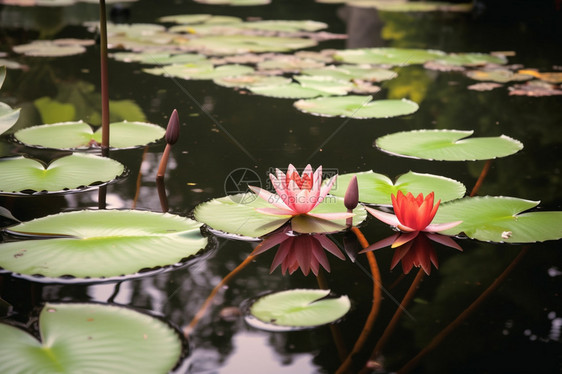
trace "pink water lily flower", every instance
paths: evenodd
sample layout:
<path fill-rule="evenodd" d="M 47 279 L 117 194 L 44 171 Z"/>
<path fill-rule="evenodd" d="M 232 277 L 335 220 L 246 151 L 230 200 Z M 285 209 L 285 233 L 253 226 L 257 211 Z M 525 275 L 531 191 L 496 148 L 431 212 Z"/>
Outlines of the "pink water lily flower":
<path fill-rule="evenodd" d="M 396 196 L 392 193 L 391 197 L 395 215 L 386 213 L 366 206 L 367 211 L 376 218 L 392 226 L 396 227 L 403 232 L 392 244 L 393 249 L 415 239 L 419 232 L 424 232 L 428 233 L 428 237 L 433 240 L 439 241 L 435 233 L 449 229 L 459 225 L 463 221 L 458 221 L 439 224 L 431 224 L 439 206 L 440 200 L 434 205 L 434 193 L 432 192 L 425 197 L 420 193 L 416 198 L 409 191 L 406 196 L 399 190 Z"/>
<path fill-rule="evenodd" d="M 353 213 L 344 212 L 330 213 L 311 213 L 309 212 L 323 202 L 336 180 L 336 176 L 334 176 L 322 187 L 322 167 L 320 166 L 313 172 L 311 166 L 308 164 L 300 176 L 295 167 L 291 164 L 285 174 L 276 168 L 276 175 L 270 174 L 270 179 L 277 193 L 276 195 L 265 190 L 254 186 L 249 186 L 250 189 L 260 197 L 274 206 L 270 208 L 259 208 L 255 210 L 265 214 L 286 216 L 307 215 L 328 220 L 335 219 L 345 219 L 353 216 Z"/>

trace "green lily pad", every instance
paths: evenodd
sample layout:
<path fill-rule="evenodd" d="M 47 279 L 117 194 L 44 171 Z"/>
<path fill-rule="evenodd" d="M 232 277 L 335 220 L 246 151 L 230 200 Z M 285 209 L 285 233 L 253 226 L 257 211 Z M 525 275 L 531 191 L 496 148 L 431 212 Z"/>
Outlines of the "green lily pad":
<path fill-rule="evenodd" d="M 88 303 L 46 303 L 39 316 L 39 332 L 30 333 L 11 325 L 0 323 L 0 370 L 4 373 L 100 373 L 104 372 L 127 373 L 167 373 L 179 363 L 184 355 L 184 342 L 177 331 L 169 325 L 150 315 L 119 306 Z"/>
<path fill-rule="evenodd" d="M 466 188 L 462 183 L 452 179 L 437 175 L 416 173 L 411 171 L 398 177 L 394 183 L 387 176 L 370 171 L 363 172 L 338 175 L 337 187 L 331 189 L 331 194 L 337 196 L 344 197 L 349 183 L 353 176 L 357 177 L 359 193 L 359 201 L 370 204 L 385 205 L 391 205 L 391 194 L 396 195 L 399 190 L 405 193 L 410 192 L 415 196 L 422 192 L 425 196 L 431 192 L 435 192 L 435 200 L 439 199 L 443 202 L 462 198 L 466 192 Z"/>
<path fill-rule="evenodd" d="M 271 86 L 275 86 L 277 87 L 291 83 L 291 79 L 289 78 L 277 76 L 267 76 L 252 74 L 242 75 L 217 78 L 212 81 L 216 84 L 225 87 L 248 88 L 254 87 Z"/>
<path fill-rule="evenodd" d="M 109 158 L 86 154 L 73 154 L 56 159 L 46 167 L 38 161 L 22 156 L 0 159 L 0 195 L 30 193 L 60 193 L 72 190 L 81 190 L 109 182 L 122 175 L 125 171 L 125 167 L 118 162 Z"/>
<path fill-rule="evenodd" d="M 17 121 L 19 117 L 20 109 L 13 109 L 8 105 L 4 103 L 0 102 L 0 135 L 9 130 Z M 6 66 L 0 66 L 0 88 L 1 88 L 5 79 L 6 73 Z"/>
<path fill-rule="evenodd" d="M 527 74 L 523 74 L 515 73 L 510 70 L 506 69 L 485 69 L 483 70 L 477 70 L 469 71 L 465 74 L 472 79 L 482 81 L 490 81 L 494 82 L 505 83 L 513 81 L 524 81 L 528 80 L 533 79 L 533 76 Z"/>
<path fill-rule="evenodd" d="M 117 61 L 130 62 L 137 62 L 145 64 L 161 65 L 182 64 L 191 63 L 197 61 L 204 60 L 206 57 L 202 55 L 190 53 L 174 54 L 166 52 L 157 53 L 153 52 L 144 52 L 140 53 L 128 52 L 116 52 L 109 55 Z"/>
<path fill-rule="evenodd" d="M 448 235 L 454 235 L 464 232 L 468 237 L 484 241 L 518 243 L 527 243 L 540 242 L 548 240 L 557 240 L 562 238 L 562 212 L 556 211 L 538 211 L 521 213 L 537 206 L 539 202 L 509 197 L 502 197 L 487 196 L 460 199 L 440 206 L 432 223 L 441 223 L 462 220 L 461 224 L 452 229 L 442 232 Z"/>
<path fill-rule="evenodd" d="M 335 79 L 346 80 L 355 80 L 353 79 L 377 82 L 395 78 L 398 74 L 391 70 L 379 68 L 364 67 L 353 65 L 341 65 L 337 66 L 331 65 L 322 68 L 314 69 L 306 69 L 302 71 L 303 74 L 315 76 L 328 76 Z"/>
<path fill-rule="evenodd" d="M 220 5 L 241 6 L 267 5 L 272 1 L 270 0 L 195 0 L 195 2 L 206 4 L 215 5 Z"/>
<path fill-rule="evenodd" d="M 255 94 L 271 97 L 282 98 L 296 99 L 305 98 L 312 98 L 320 96 L 327 96 L 331 95 L 330 93 L 313 88 L 304 87 L 297 83 L 290 83 L 277 86 L 264 86 L 250 87 L 249 89 Z"/>
<path fill-rule="evenodd" d="M 411 114 L 417 111 L 419 107 L 415 102 L 406 99 L 398 100 L 376 100 L 372 101 L 372 96 L 349 95 L 340 97 L 327 97 L 305 100 L 300 100 L 294 103 L 294 106 L 301 111 L 321 116 L 331 117 L 338 116 L 360 119 L 373 118 L 387 118 Z"/>
<path fill-rule="evenodd" d="M 473 8 L 473 3 L 451 3 L 443 2 L 421 1 L 415 1 L 415 2 L 404 0 L 393 1 L 383 0 L 350 0 L 346 2 L 351 6 L 367 8 L 375 8 L 381 11 L 392 12 L 433 12 L 437 11 L 450 12 L 471 12 Z"/>
<path fill-rule="evenodd" d="M 250 307 L 250 312 L 252 316 L 262 322 L 262 324 L 256 324 L 249 318 L 245 319 L 251 324 L 257 327 L 268 330 L 279 330 L 279 326 L 293 329 L 298 329 L 311 328 L 334 322 L 341 318 L 349 311 L 351 306 L 348 296 L 332 297 L 328 297 L 331 290 L 303 289 L 295 289 L 269 294 L 262 297 L 255 301 Z"/>
<path fill-rule="evenodd" d="M 86 52 L 86 48 L 82 45 L 78 44 L 71 44 L 59 43 L 55 40 L 37 40 L 30 43 L 16 46 L 12 48 L 14 52 L 28 56 L 43 57 L 54 57 L 67 56 L 79 54 Z"/>
<path fill-rule="evenodd" d="M 253 73 L 254 69 L 248 66 L 235 64 L 219 66 L 215 68 L 211 62 L 207 60 L 202 60 L 190 64 L 170 65 L 160 68 L 143 69 L 143 71 L 151 74 L 168 76 L 180 78 L 188 80 L 207 80 L 227 77 L 244 75 Z"/>
<path fill-rule="evenodd" d="M 400 156 L 433 160 L 460 161 L 492 159 L 512 155 L 523 148 L 522 143 L 504 135 L 496 137 L 466 138 L 472 135 L 474 131 L 444 130 L 418 130 L 391 134 L 376 139 L 375 143 L 378 148 L 388 153 Z"/>
<path fill-rule="evenodd" d="M 282 52 L 311 47 L 317 45 L 317 42 L 311 39 L 292 37 L 284 37 L 249 35 L 215 35 L 213 36 L 205 36 L 191 40 L 190 39 L 189 46 L 196 49 L 205 54 L 222 55 L 227 55 L 248 53 L 257 52 Z"/>
<path fill-rule="evenodd" d="M 329 26 L 325 23 L 316 21 L 308 20 L 266 20 L 262 21 L 244 22 L 243 27 L 247 28 L 261 30 L 281 32 L 290 32 L 307 31 L 312 32 L 321 30 L 326 28 Z"/>
<path fill-rule="evenodd" d="M 49 282 L 65 282 L 69 276 L 74 278 L 72 282 L 81 281 L 105 280 L 130 275 L 141 275 L 150 269 L 155 271 L 177 266 L 203 249 L 207 243 L 207 239 L 202 237 L 200 230 L 201 224 L 190 219 L 174 215 L 132 210 L 84 210 L 47 216 L 10 227 L 7 231 L 11 234 L 33 236 L 42 240 L 26 240 L 0 244 L 0 267 L 7 271 L 36 280 L 36 275 L 49 278 Z"/>
<path fill-rule="evenodd" d="M 400 66 L 416 64 L 421 64 L 445 56 L 444 52 L 433 50 L 414 49 L 402 48 L 382 48 L 377 48 L 353 49 L 339 51 L 335 54 L 334 59 L 343 62 L 353 64 L 366 64 L 387 65 Z"/>
<path fill-rule="evenodd" d="M 211 200 L 196 207 L 193 214 L 197 221 L 207 224 L 211 229 L 220 231 L 229 234 L 239 235 L 251 238 L 258 238 L 270 233 L 288 222 L 292 218 L 288 216 L 279 216 L 264 214 L 255 210 L 259 208 L 273 207 L 272 205 L 250 193 L 227 196 Z M 302 233 L 326 233 L 340 231 L 346 228 L 345 220 L 335 220 L 331 221 L 307 216 L 297 216 L 292 219 L 292 230 Z M 314 209 L 312 213 L 347 212 L 343 202 L 343 198 L 329 196 Z M 354 211 L 353 221 L 356 226 L 366 218 L 366 210 L 359 205 Z"/>
<path fill-rule="evenodd" d="M 14 135 L 15 139 L 29 146 L 57 149 L 87 149 L 93 146 L 99 146 L 102 136 L 100 127 L 94 132 L 91 126 L 86 123 L 81 121 L 77 122 L 68 122 L 30 127 L 17 131 Z M 119 149 L 139 147 L 154 142 L 163 137 L 166 130 L 158 125 L 140 122 L 123 122 L 110 123 L 110 147 Z"/>
<path fill-rule="evenodd" d="M 493 55 L 481 53 L 460 53 L 456 54 L 452 53 L 434 60 L 438 63 L 456 66 L 479 66 L 489 64 L 505 64 L 507 60 L 505 56 L 497 55 Z"/>
<path fill-rule="evenodd" d="M 169 22 L 181 24 L 220 24 L 241 23 L 242 19 L 237 17 L 229 16 L 221 16 L 206 14 L 183 14 L 179 15 L 173 15 L 161 17 L 157 20 L 160 22 Z"/>

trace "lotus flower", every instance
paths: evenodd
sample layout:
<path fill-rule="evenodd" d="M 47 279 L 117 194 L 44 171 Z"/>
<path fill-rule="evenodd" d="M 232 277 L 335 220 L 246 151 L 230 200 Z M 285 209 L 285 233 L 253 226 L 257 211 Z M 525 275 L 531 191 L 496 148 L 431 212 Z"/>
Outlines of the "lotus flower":
<path fill-rule="evenodd" d="M 311 270 L 317 276 L 321 265 L 326 271 L 330 272 L 330 266 L 324 250 L 325 249 L 343 261 L 345 257 L 336 244 L 323 234 L 295 234 L 286 228 L 281 231 L 274 233 L 266 238 L 254 251 L 251 255 L 257 255 L 262 253 L 280 243 L 279 248 L 274 258 L 270 271 L 271 273 L 280 265 L 283 275 L 287 273 L 292 274 L 300 268 L 304 275 L 308 275 Z"/>
<path fill-rule="evenodd" d="M 459 225 L 462 221 L 439 224 L 431 224 L 439 206 L 440 200 L 434 205 L 434 192 L 429 194 L 424 198 L 422 193 L 415 198 L 410 192 L 406 196 L 399 190 L 396 196 L 391 195 L 395 215 L 383 212 L 367 207 L 367 211 L 380 220 L 398 228 L 401 232 L 371 245 L 361 252 L 373 251 L 389 245 L 396 250 L 392 260 L 391 269 L 401 261 L 404 273 L 408 273 L 413 266 L 420 267 L 429 275 L 432 262 L 437 269 L 438 264 L 435 252 L 428 239 L 462 251 L 461 247 L 451 238 L 436 233 Z"/>
<path fill-rule="evenodd" d="M 311 165 L 307 165 L 302 174 L 298 173 L 293 165 L 289 165 L 286 175 L 276 168 L 276 176 L 270 173 L 270 179 L 278 195 L 276 195 L 265 190 L 254 186 L 248 187 L 261 198 L 273 205 L 275 208 L 259 208 L 255 210 L 265 214 L 287 216 L 294 216 L 304 214 L 314 217 L 330 220 L 333 219 L 345 219 L 353 216 L 353 213 L 344 212 L 338 213 L 309 213 L 323 201 L 335 182 L 337 176 L 334 176 L 322 187 L 322 168 L 320 165 L 313 174 Z"/>
<path fill-rule="evenodd" d="M 397 195 L 392 194 L 391 197 L 395 215 L 379 211 L 366 206 L 367 211 L 376 218 L 392 226 L 396 227 L 404 233 L 400 234 L 392 246 L 394 248 L 413 240 L 420 232 L 427 232 L 430 239 L 434 240 L 434 233 L 452 228 L 460 224 L 463 221 L 458 221 L 439 224 L 431 224 L 440 203 L 440 199 L 434 206 L 434 193 L 432 192 L 425 197 L 420 193 L 416 198 L 410 193 L 404 195 L 402 191 L 398 191 Z"/>

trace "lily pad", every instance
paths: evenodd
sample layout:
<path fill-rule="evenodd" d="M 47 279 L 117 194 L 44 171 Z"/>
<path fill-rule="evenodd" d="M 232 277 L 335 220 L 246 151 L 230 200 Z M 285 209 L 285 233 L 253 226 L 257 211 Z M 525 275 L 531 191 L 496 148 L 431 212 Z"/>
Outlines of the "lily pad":
<path fill-rule="evenodd" d="M 342 62 L 354 64 L 365 64 L 386 65 L 401 66 L 415 64 L 421 64 L 445 56 L 445 52 L 434 50 L 413 49 L 403 48 L 382 48 L 377 48 L 353 49 L 339 51 L 334 55 L 334 59 Z"/>
<path fill-rule="evenodd" d="M 13 109 L 8 105 L 4 103 L 0 102 L 0 135 L 7 131 L 18 121 L 20 109 Z M 5 79 L 6 73 L 6 66 L 0 66 L 0 88 L 1 88 Z"/>
<path fill-rule="evenodd" d="M 515 73 L 507 69 L 486 69 L 482 70 L 474 70 L 466 72 L 466 75 L 472 79 L 482 81 L 490 81 L 494 82 L 503 83 L 514 81 L 524 81 L 528 80 L 533 79 L 532 75 Z"/>
<path fill-rule="evenodd" d="M 275 86 L 277 87 L 291 83 L 291 79 L 289 78 L 277 76 L 266 76 L 254 74 L 249 74 L 247 75 L 242 75 L 218 78 L 213 80 L 215 84 L 226 87 L 249 88 L 254 87 L 271 86 Z"/>
<path fill-rule="evenodd" d="M 39 332 L 30 333 L 11 325 L 0 322 L 0 371 L 4 373 L 65 373 L 100 373 L 104 372 L 133 373 L 145 372 L 158 373 L 167 373 L 176 366 L 185 354 L 183 347 L 185 343 L 176 330 L 169 325 L 150 315 L 119 306 L 88 303 L 46 303 L 39 316 Z M 41 340 L 36 339 L 37 334 Z"/>
<path fill-rule="evenodd" d="M 221 16 L 206 14 L 183 14 L 179 15 L 173 15 L 161 17 L 157 20 L 160 22 L 171 22 L 181 24 L 220 24 L 241 23 L 242 19 L 237 17 L 229 16 Z"/>
<path fill-rule="evenodd" d="M 45 40 L 38 40 L 27 44 L 17 45 L 12 48 L 14 52 L 28 56 L 45 57 L 54 57 L 75 55 L 83 53 L 87 50 L 83 45 L 77 44 L 73 44 L 57 43 L 57 41 Z"/>
<path fill-rule="evenodd" d="M 245 319 L 251 324 L 257 327 L 268 330 L 279 330 L 279 327 L 287 327 L 292 330 L 299 329 L 311 328 L 334 322 L 341 318 L 349 311 L 351 306 L 348 296 L 332 297 L 328 297 L 331 290 L 303 289 L 290 290 L 274 293 L 264 296 L 255 301 L 250 307 L 250 314 L 264 324 L 254 324 L 250 318 Z"/>
<path fill-rule="evenodd" d="M 0 195 L 13 194 L 33 193 L 37 192 L 44 193 L 56 193 L 69 192 L 69 190 L 81 190 L 109 182 L 122 175 L 125 171 L 125 167 L 118 162 L 109 158 L 86 154 L 73 154 L 56 159 L 47 166 L 36 160 L 20 156 L 0 159 Z"/>
<path fill-rule="evenodd" d="M 508 156 L 516 153 L 523 148 L 523 144 L 516 140 L 504 135 L 496 137 L 467 138 L 472 135 L 474 131 L 444 130 L 418 130 L 391 134 L 376 139 L 375 143 L 378 148 L 388 153 L 405 157 L 435 160 L 455 161 L 484 160 Z"/>
<path fill-rule="evenodd" d="M 448 235 L 454 235 L 464 232 L 468 237 L 484 241 L 518 243 L 525 243 L 540 242 L 548 240 L 557 240 L 562 238 L 562 212 L 554 211 L 537 211 L 522 213 L 537 206 L 539 202 L 510 197 L 502 197 L 487 196 L 460 199 L 440 206 L 432 223 L 441 223 L 462 220 L 461 224 L 452 229 L 442 232 Z"/>
<path fill-rule="evenodd" d="M 73 282 L 80 281 L 88 282 L 102 279 L 105 280 L 130 275 L 142 275 L 148 270 L 160 270 L 177 266 L 203 249 L 207 243 L 207 239 L 203 238 L 200 231 L 201 224 L 190 219 L 174 215 L 132 210 L 83 210 L 52 215 L 26 222 L 10 227 L 7 231 L 12 234 L 31 236 L 38 240 L 26 240 L 0 244 L 0 267 L 7 271 L 35 280 L 44 280 L 35 276 L 48 277 L 50 282 L 69 282 L 68 277 L 74 277 Z"/>
<path fill-rule="evenodd" d="M 204 60 L 206 57 L 202 55 L 189 53 L 176 54 L 172 54 L 168 52 L 163 52 L 159 53 L 153 52 L 136 53 L 132 52 L 116 52 L 109 55 L 117 61 L 130 62 L 137 62 L 145 64 L 161 65 L 182 64 L 191 63 L 197 61 Z"/>
<path fill-rule="evenodd" d="M 508 60 L 502 55 L 494 55 L 482 53 L 452 53 L 437 59 L 434 61 L 441 64 L 457 66 L 479 66 L 489 64 L 505 64 Z"/>
<path fill-rule="evenodd" d="M 219 5 L 242 6 L 248 6 L 261 5 L 265 5 L 269 4 L 272 0 L 195 0 L 195 2 L 212 5 Z"/>
<path fill-rule="evenodd" d="M 87 149 L 93 146 L 99 146 L 102 136 L 100 127 L 94 132 L 91 126 L 81 121 L 77 122 L 68 122 L 30 127 L 17 131 L 14 135 L 15 139 L 29 146 L 57 149 Z M 110 147 L 119 149 L 139 147 L 154 142 L 163 137 L 166 130 L 158 125 L 140 122 L 123 122 L 110 123 Z"/>
<path fill-rule="evenodd" d="M 296 83 L 290 83 L 277 86 L 264 86 L 250 87 L 249 89 L 255 94 L 271 97 L 282 98 L 298 99 L 303 98 L 312 98 L 320 96 L 332 96 L 330 93 L 313 88 L 305 87 L 300 84 Z"/>
<path fill-rule="evenodd" d="M 220 231 L 225 233 L 239 235 L 251 238 L 259 238 L 279 228 L 290 220 L 292 216 L 280 216 L 264 214 L 255 210 L 259 208 L 271 207 L 271 205 L 262 199 L 257 198 L 254 194 L 248 193 L 217 198 L 197 206 L 194 211 L 194 218 L 200 222 L 207 224 L 211 229 Z M 345 220 L 337 220 L 331 221 L 302 215 L 292 218 L 292 230 L 302 233 L 326 233 L 340 231 L 346 229 Z M 312 213 L 346 212 L 342 197 L 329 196 L 312 211 Z M 360 206 L 354 210 L 353 222 L 356 226 L 366 218 L 366 210 Z"/>
<path fill-rule="evenodd" d="M 233 65 L 224 65 L 215 68 L 211 62 L 207 60 L 201 60 L 203 61 L 195 62 L 190 64 L 170 65 L 160 68 L 143 69 L 143 71 L 150 74 L 167 76 L 180 78 L 188 80 L 208 80 L 234 76 L 244 75 L 253 73 L 254 69 L 248 66 L 232 64 Z"/>
<path fill-rule="evenodd" d="M 470 12 L 473 8 L 473 3 L 451 3 L 443 2 L 421 1 L 415 1 L 415 2 L 404 0 L 393 1 L 383 0 L 348 0 L 347 3 L 351 6 L 367 8 L 375 8 L 381 11 L 392 12 L 433 12 L 437 11 L 448 12 Z"/>
<path fill-rule="evenodd" d="M 357 79 L 367 81 L 377 82 L 395 78 L 398 74 L 391 70 L 379 68 L 364 67 L 353 65 L 343 65 L 337 66 L 331 65 L 323 68 L 315 69 L 306 69 L 301 72 L 304 74 L 314 76 L 328 76 L 335 79 L 352 80 Z"/>
<path fill-rule="evenodd" d="M 400 190 L 405 193 L 410 192 L 415 196 L 422 192 L 425 196 L 431 192 L 435 192 L 435 199 L 444 202 L 461 198 L 466 194 L 466 188 L 462 183 L 452 179 L 437 175 L 416 173 L 411 171 L 398 177 L 394 183 L 391 179 L 384 175 L 376 173 L 372 171 L 346 174 L 342 174 L 338 176 L 337 188 L 332 188 L 331 193 L 336 196 L 344 197 L 349 183 L 353 176 L 357 177 L 359 192 L 359 201 L 370 204 L 385 205 L 391 205 L 391 194 L 396 194 Z"/>
<path fill-rule="evenodd" d="M 419 107 L 415 102 L 406 99 L 398 100 L 376 100 L 372 101 L 372 96 L 350 95 L 341 97 L 328 97 L 305 100 L 300 100 L 294 103 L 294 106 L 301 111 L 321 116 L 332 117 L 339 116 L 359 119 L 374 118 L 387 118 L 411 114 L 417 111 Z"/>
<path fill-rule="evenodd" d="M 189 46 L 198 50 L 202 53 L 217 55 L 227 55 L 257 52 L 282 52 L 311 47 L 317 45 L 316 41 L 307 38 L 264 36 L 252 35 L 216 35 L 214 36 L 206 36 L 190 40 Z"/>

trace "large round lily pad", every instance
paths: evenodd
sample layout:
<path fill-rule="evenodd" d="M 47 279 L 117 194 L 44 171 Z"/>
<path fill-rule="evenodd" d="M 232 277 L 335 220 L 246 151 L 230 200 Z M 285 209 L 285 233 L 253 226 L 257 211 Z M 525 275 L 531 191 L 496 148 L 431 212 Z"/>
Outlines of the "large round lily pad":
<path fill-rule="evenodd" d="M 5 373 L 140 373 L 167 373 L 177 365 L 185 354 L 184 342 L 176 329 L 152 316 L 119 306 L 88 303 L 46 303 L 39 316 L 39 332 L 31 334 L 19 328 L 0 322 L 0 372 Z M 34 335 L 39 335 L 39 341 Z"/>
<path fill-rule="evenodd" d="M 341 97 L 324 97 L 306 100 L 300 100 L 294 103 L 294 106 L 301 111 L 321 116 L 331 117 L 338 116 L 360 119 L 375 118 L 387 118 L 411 114 L 417 111 L 419 107 L 415 102 L 406 99 L 398 100 L 372 100 L 372 96 L 349 95 Z"/>
<path fill-rule="evenodd" d="M 245 319 L 253 326 L 267 330 L 279 330 L 281 326 L 292 330 L 299 329 L 316 327 L 333 322 L 341 318 L 349 311 L 351 306 L 348 296 L 332 297 L 328 297 L 330 290 L 303 289 L 290 290 L 274 293 L 264 296 L 255 301 L 250 307 L 250 311 L 251 315 L 263 323 L 257 324 L 250 318 Z"/>
<path fill-rule="evenodd" d="M 89 148 L 93 146 L 99 146 L 102 140 L 102 131 L 101 127 L 94 132 L 91 126 L 81 121 L 77 122 L 67 122 L 37 126 L 27 128 L 17 131 L 14 135 L 15 139 L 29 146 L 59 149 L 80 149 Z M 155 142 L 163 137 L 165 133 L 165 129 L 157 125 L 143 122 L 130 122 L 124 121 L 110 124 L 110 147 L 123 149 L 144 146 L 149 143 Z"/>
<path fill-rule="evenodd" d="M 378 148 L 388 153 L 405 157 L 435 160 L 457 161 L 478 160 L 485 160 L 508 156 L 517 152 L 523 148 L 523 144 L 516 140 L 504 135 L 496 137 L 467 138 L 472 135 L 474 131 L 444 130 L 415 130 L 390 134 L 376 139 L 375 143 Z"/>
<path fill-rule="evenodd" d="M 353 176 L 357 177 L 359 193 L 359 201 L 370 204 L 385 205 L 391 205 L 391 194 L 396 195 L 399 190 L 404 193 L 411 192 L 415 197 L 420 193 L 426 195 L 431 192 L 435 192 L 435 199 L 443 202 L 461 198 L 465 195 L 466 189 L 462 183 L 452 179 L 436 175 L 415 173 L 411 171 L 398 177 L 394 183 L 387 176 L 370 171 L 356 173 L 344 174 L 338 176 L 337 188 L 332 188 L 331 193 L 337 196 L 344 197 L 348 184 Z"/>
<path fill-rule="evenodd" d="M 562 239 L 562 212 L 556 211 L 535 211 L 522 213 L 537 206 L 539 202 L 510 197 L 502 197 L 487 196 L 466 198 L 450 202 L 440 206 L 432 223 L 441 223 L 462 220 L 461 224 L 451 229 L 442 232 L 448 235 L 455 235 L 463 232 L 470 238 L 486 241 L 497 242 L 528 243 Z"/>
<path fill-rule="evenodd" d="M 125 167 L 120 163 L 109 158 L 86 154 L 75 153 L 55 160 L 47 166 L 36 160 L 20 156 L 0 159 L 0 194 L 40 193 L 54 193 L 67 192 L 71 190 L 81 190 L 112 181 L 125 172 Z"/>
<path fill-rule="evenodd" d="M 335 54 L 334 59 L 352 64 L 367 64 L 386 65 L 401 66 L 415 64 L 422 64 L 428 61 L 434 60 L 445 55 L 443 51 L 402 48 L 382 48 L 377 48 L 353 49 L 339 51 Z"/>
<path fill-rule="evenodd" d="M 248 193 L 217 198 L 197 206 L 194 211 L 194 218 L 200 222 L 207 224 L 211 229 L 252 238 L 257 238 L 270 233 L 280 227 L 291 219 L 291 216 L 281 216 L 264 214 L 255 210 L 259 208 L 265 208 L 273 206 L 262 199 L 257 198 L 254 194 Z M 308 216 L 301 215 L 292 218 L 292 230 L 302 233 L 326 233 L 340 231 L 346 228 L 345 219 L 331 221 Z M 324 201 L 310 212 L 315 213 L 323 213 L 346 212 L 342 197 L 327 196 Z M 353 221 L 356 226 L 366 218 L 366 210 L 360 206 L 354 210 L 355 215 Z"/>
<path fill-rule="evenodd" d="M 156 270 L 177 265 L 201 251 L 207 245 L 207 240 L 201 235 L 200 228 L 201 224 L 190 219 L 174 215 L 132 210 L 85 210 L 52 215 L 16 225 L 6 230 L 11 234 L 30 236 L 34 239 L 0 244 L 0 267 L 7 271 L 21 275 L 34 280 L 43 280 L 33 276 L 49 277 L 52 282 L 65 282 L 69 276 L 76 278 L 72 281 L 88 281 L 118 277 L 126 275 L 137 275 L 141 271 L 152 269 Z"/>

